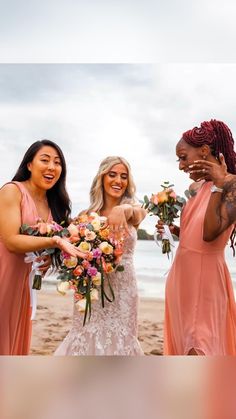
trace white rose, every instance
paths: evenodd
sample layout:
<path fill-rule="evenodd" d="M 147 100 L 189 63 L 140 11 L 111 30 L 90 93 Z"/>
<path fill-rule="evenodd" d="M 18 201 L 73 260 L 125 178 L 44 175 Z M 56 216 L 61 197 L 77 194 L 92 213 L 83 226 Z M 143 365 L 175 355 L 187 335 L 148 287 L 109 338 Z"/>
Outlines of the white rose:
<path fill-rule="evenodd" d="M 101 273 L 99 272 L 97 272 L 96 276 L 94 276 L 92 277 L 92 281 L 94 285 L 99 286 L 101 285 Z"/>
<path fill-rule="evenodd" d="M 68 290 L 70 289 L 70 285 L 68 281 L 62 281 L 62 283 L 61 281 L 57 287 L 57 291 L 63 295 L 65 295 Z"/>
<path fill-rule="evenodd" d="M 84 297 L 83 299 L 79 300 L 75 303 L 76 307 L 77 308 L 79 312 L 85 312 L 86 304 L 86 300 Z"/>
<path fill-rule="evenodd" d="M 99 231 L 99 230 L 101 226 L 99 218 L 96 219 L 96 217 L 92 222 L 91 220 L 91 225 L 92 225 L 95 231 Z"/>
<path fill-rule="evenodd" d="M 76 235 L 78 235 L 78 230 L 77 226 L 72 223 L 67 227 L 67 228 L 69 232 L 71 235 L 71 236 Z"/>
<path fill-rule="evenodd" d="M 93 288 L 91 292 L 90 293 L 91 301 L 98 301 L 99 297 L 99 294 L 97 289 Z"/>
<path fill-rule="evenodd" d="M 93 231 L 88 230 L 90 229 L 86 229 L 85 232 L 85 239 L 89 241 L 91 241 L 95 239 L 96 235 L 97 234 Z"/>

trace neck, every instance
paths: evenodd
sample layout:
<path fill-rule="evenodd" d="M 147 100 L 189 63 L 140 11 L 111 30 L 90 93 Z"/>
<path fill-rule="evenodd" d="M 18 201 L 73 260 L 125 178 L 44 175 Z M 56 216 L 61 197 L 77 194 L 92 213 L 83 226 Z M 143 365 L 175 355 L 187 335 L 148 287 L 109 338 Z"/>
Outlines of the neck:
<path fill-rule="evenodd" d="M 121 200 L 120 198 L 118 199 L 110 197 L 105 197 L 104 202 L 104 204 L 101 210 L 101 213 L 104 213 L 109 214 L 112 209 L 116 206 L 120 205 Z"/>
<path fill-rule="evenodd" d="M 28 189 L 33 198 L 39 201 L 45 201 L 46 199 L 46 191 L 41 189 L 34 184 L 31 179 L 27 179 L 29 180 L 25 181 L 26 186 Z"/>

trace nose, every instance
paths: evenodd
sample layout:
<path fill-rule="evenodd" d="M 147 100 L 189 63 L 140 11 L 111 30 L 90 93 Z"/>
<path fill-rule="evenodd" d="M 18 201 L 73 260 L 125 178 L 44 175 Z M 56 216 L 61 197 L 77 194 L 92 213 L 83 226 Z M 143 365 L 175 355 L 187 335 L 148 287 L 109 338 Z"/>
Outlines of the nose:
<path fill-rule="evenodd" d="M 182 161 L 180 161 L 179 164 L 179 170 L 184 170 L 185 166 L 186 166 L 184 162 Z"/>
<path fill-rule="evenodd" d="M 48 169 L 50 170 L 54 170 L 55 168 L 55 164 L 53 160 L 50 160 L 48 164 Z"/>
<path fill-rule="evenodd" d="M 117 184 L 121 184 L 122 183 L 122 179 L 120 175 L 117 175 L 115 179 L 115 183 Z"/>

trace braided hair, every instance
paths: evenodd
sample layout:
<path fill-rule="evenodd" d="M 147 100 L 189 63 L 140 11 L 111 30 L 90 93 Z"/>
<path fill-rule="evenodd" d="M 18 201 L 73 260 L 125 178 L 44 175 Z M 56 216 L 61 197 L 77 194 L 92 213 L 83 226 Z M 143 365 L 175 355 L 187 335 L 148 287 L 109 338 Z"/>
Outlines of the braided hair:
<path fill-rule="evenodd" d="M 182 138 L 184 141 L 195 148 L 200 147 L 203 145 L 208 145 L 211 151 L 212 155 L 219 159 L 219 154 L 222 153 L 224 157 L 228 172 L 232 174 L 236 174 L 236 154 L 234 150 L 234 141 L 231 130 L 229 128 L 224 122 L 213 119 L 209 121 L 205 121 L 201 123 L 200 128 L 196 127 L 183 133 Z M 229 246 L 233 249 L 233 253 L 235 257 L 236 235 L 236 224 L 230 237 L 231 245 Z"/>

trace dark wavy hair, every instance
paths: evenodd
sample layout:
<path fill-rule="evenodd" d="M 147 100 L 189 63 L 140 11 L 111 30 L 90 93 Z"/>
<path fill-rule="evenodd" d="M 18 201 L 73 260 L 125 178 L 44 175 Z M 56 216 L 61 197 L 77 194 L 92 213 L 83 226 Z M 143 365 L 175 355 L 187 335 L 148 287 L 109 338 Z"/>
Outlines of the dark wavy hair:
<path fill-rule="evenodd" d="M 25 154 L 15 175 L 12 180 L 21 182 L 27 180 L 31 177 L 31 173 L 28 169 L 27 165 L 33 160 L 37 152 L 44 146 L 49 146 L 54 148 L 57 152 L 59 156 L 61 161 L 62 171 L 60 177 L 54 186 L 46 192 L 47 197 L 49 206 L 51 210 L 52 216 L 54 221 L 58 223 L 65 221 L 67 226 L 71 212 L 71 202 L 68 194 L 66 188 L 66 172 L 67 174 L 65 158 L 62 151 L 58 145 L 52 141 L 45 139 L 43 140 L 34 142 L 28 149 Z"/>

